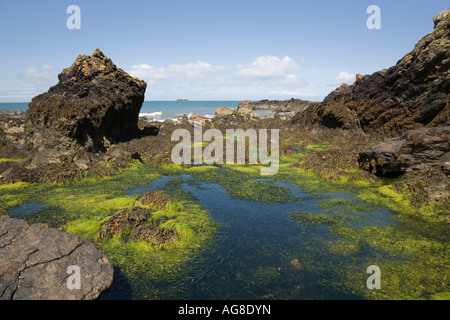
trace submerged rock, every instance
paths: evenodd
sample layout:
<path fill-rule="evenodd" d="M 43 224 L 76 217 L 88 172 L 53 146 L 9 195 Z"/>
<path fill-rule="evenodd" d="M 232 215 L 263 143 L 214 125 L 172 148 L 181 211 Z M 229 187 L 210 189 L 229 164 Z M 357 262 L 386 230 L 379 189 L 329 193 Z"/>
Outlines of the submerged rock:
<path fill-rule="evenodd" d="M 132 77 L 118 67 L 97 48 L 91 56 L 80 55 L 70 67 L 65 69 L 58 76 L 59 80 L 58 84 L 50 88 L 48 92 L 37 96 L 33 98 L 26 115 L 25 131 L 27 141 L 42 148 L 65 150 L 82 147 L 87 151 L 105 151 L 111 143 L 128 140 L 139 135 L 138 125 L 139 113 L 144 97 L 146 86 L 144 81 Z"/>
<path fill-rule="evenodd" d="M 23 220 L 13 219 L 6 216 L 0 216 L 0 300 L 83 300 L 96 299 L 112 284 L 114 269 L 106 257 L 93 243 L 61 230 L 51 228 L 43 224 L 29 224 Z M 71 273 L 67 271 L 70 266 L 76 266 L 80 268 L 80 289 L 70 289 L 66 282 Z"/>

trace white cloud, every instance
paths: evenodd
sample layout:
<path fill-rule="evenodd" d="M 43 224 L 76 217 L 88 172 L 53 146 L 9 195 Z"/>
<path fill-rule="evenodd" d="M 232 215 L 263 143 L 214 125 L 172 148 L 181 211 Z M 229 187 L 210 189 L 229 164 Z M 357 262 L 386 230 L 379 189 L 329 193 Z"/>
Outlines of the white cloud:
<path fill-rule="evenodd" d="M 42 67 L 38 68 L 30 67 L 23 72 L 21 73 L 21 77 L 25 80 L 31 82 L 43 84 L 41 83 L 48 83 L 52 81 L 57 81 L 57 76 L 56 72 L 52 66 L 48 65 L 43 65 Z"/>
<path fill-rule="evenodd" d="M 295 92 L 307 84 L 305 78 L 297 72 L 302 68 L 291 58 L 287 56 L 282 59 L 274 56 L 262 56 L 257 58 L 251 64 L 238 64 L 233 68 L 215 65 L 203 61 L 189 62 L 182 64 L 174 64 L 167 66 L 154 66 L 147 64 L 136 64 L 126 70 L 131 75 L 147 81 L 149 85 L 147 92 L 147 98 L 156 99 L 170 95 L 184 96 L 188 97 L 195 96 L 238 96 L 244 97 L 251 93 L 256 93 L 263 97 L 267 95 L 272 91 L 281 92 Z M 298 96 L 298 92 L 293 95 Z"/>
<path fill-rule="evenodd" d="M 128 71 L 131 75 L 145 80 L 152 84 L 159 81 L 164 81 L 172 79 L 178 79 L 182 78 L 191 79 L 200 79 L 216 73 L 224 69 L 222 66 L 214 66 L 206 62 L 199 61 L 195 62 L 191 62 L 184 64 L 173 64 L 165 68 L 159 68 L 146 64 L 133 65 Z"/>
<path fill-rule="evenodd" d="M 253 78 L 258 78 L 262 79 L 267 78 L 285 78 L 289 76 L 292 78 L 294 75 L 290 74 L 291 72 L 300 68 L 298 64 L 291 58 L 287 56 L 282 59 L 274 56 L 263 56 L 257 58 L 250 64 L 245 65 L 239 64 L 237 67 L 236 75 L 240 77 Z"/>
<path fill-rule="evenodd" d="M 355 80 L 356 79 L 356 75 L 355 74 L 351 74 L 346 71 L 343 71 L 339 73 L 339 74 L 335 79 L 334 81 L 329 84 L 332 85 L 340 85 L 344 83 L 348 84 L 352 84 Z"/>

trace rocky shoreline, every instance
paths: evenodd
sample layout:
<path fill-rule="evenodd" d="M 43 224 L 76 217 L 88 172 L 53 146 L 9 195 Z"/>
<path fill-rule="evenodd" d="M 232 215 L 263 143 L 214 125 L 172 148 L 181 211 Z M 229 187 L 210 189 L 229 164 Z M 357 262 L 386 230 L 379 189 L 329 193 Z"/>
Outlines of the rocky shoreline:
<path fill-rule="evenodd" d="M 298 100 L 279 101 L 241 102 L 236 109 L 218 108 L 213 118 L 196 115 L 186 116 L 176 121 L 150 122 L 138 118 L 147 84 L 120 69 L 98 49 L 90 56 L 80 55 L 73 64 L 59 75 L 59 83 L 47 92 L 34 98 L 26 112 L 0 110 L 0 183 L 63 183 L 86 177 L 100 178 L 114 175 L 135 162 L 147 163 L 156 166 L 171 163 L 171 151 L 175 144 L 171 140 L 172 131 L 182 128 L 193 133 L 195 121 L 200 121 L 205 129 L 280 129 L 280 156 L 289 156 L 302 152 L 303 156 L 291 165 L 331 180 L 346 178 L 355 180 L 393 178 L 397 179 L 393 184 L 400 195 L 407 189 L 407 199 L 417 206 L 439 205 L 450 208 L 450 13 L 448 9 L 434 18 L 435 30 L 419 41 L 415 48 L 393 67 L 370 75 L 360 76 L 352 86 L 343 85 L 331 93 L 320 103 Z M 0 216 L 0 298 L 59 299 L 69 298 L 84 299 L 96 298 L 112 283 L 112 268 L 102 253 L 94 249 L 93 245 L 61 231 Z M 43 293 L 48 284 L 35 279 L 31 272 L 31 268 L 39 268 L 38 276 L 48 268 L 60 268 L 50 275 L 49 281 L 62 281 L 61 263 L 72 258 L 73 253 L 79 258 L 87 256 L 89 268 L 95 271 L 87 290 L 74 295 L 59 291 L 47 295 Z M 137 233 L 133 235 L 163 242 L 178 235 L 173 231 L 136 224 Z M 131 211 L 124 211 L 105 225 L 105 231 L 113 229 L 119 218 L 128 217 Z M 24 247 L 27 237 L 36 237 L 40 237 L 34 247 Z M 261 118 L 257 110 L 272 110 L 276 115 Z M 72 245 L 60 247 L 59 237 L 68 238 Z M 44 249 L 49 240 L 55 243 L 55 251 Z M 450 223 L 450 211 L 440 220 Z M 42 258 L 30 262 L 33 256 Z"/>

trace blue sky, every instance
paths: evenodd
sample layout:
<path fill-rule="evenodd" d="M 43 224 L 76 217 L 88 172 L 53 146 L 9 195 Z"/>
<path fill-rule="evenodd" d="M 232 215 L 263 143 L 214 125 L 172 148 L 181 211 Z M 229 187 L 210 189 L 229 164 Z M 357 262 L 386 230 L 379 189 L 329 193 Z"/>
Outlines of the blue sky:
<path fill-rule="evenodd" d="M 29 102 L 33 96 L 46 91 L 57 82 L 57 75 L 64 68 L 70 66 L 79 54 L 90 55 L 98 47 L 119 67 L 148 82 L 146 100 L 171 100 L 182 97 L 194 100 L 231 100 L 288 99 L 292 97 L 319 101 L 343 82 L 352 83 L 356 73 L 369 74 L 391 66 L 411 50 L 420 38 L 433 30 L 432 16 L 450 7 L 448 0 L 418 1 L 352 0 L 333 1 L 267 0 L 176 0 L 140 1 L 64 0 L 40 1 L 0 0 L 0 102 Z M 368 6 L 375 4 L 381 8 L 381 30 L 369 30 L 366 26 Z M 70 15 L 65 12 L 69 5 L 78 5 L 81 10 L 81 30 L 69 30 L 65 23 Z"/>

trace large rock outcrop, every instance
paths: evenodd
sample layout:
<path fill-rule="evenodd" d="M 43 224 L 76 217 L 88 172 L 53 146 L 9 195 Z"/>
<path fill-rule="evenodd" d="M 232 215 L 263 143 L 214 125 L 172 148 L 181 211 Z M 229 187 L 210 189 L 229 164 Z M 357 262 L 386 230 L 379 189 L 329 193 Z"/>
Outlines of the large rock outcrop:
<path fill-rule="evenodd" d="M 61 230 L 50 228 L 44 224 L 29 224 L 23 220 L 13 219 L 6 216 L 0 216 L 0 300 L 85 300 L 96 299 L 112 284 L 114 269 L 104 254 L 98 250 L 95 244 Z M 79 288 L 72 285 L 77 283 L 71 281 L 70 276 L 75 274 L 70 266 L 79 266 L 80 276 Z"/>
<path fill-rule="evenodd" d="M 368 133 L 376 131 L 392 134 L 400 134 L 408 130 L 424 127 L 430 127 L 450 125 L 450 8 L 434 17 L 434 31 L 426 35 L 418 42 L 413 50 L 399 61 L 395 66 L 366 76 L 358 76 L 356 82 L 352 86 L 344 85 L 329 94 L 322 103 L 313 105 L 293 118 L 293 123 L 305 126 L 320 126 L 324 127 L 363 130 Z"/>
<path fill-rule="evenodd" d="M 49 89 L 47 93 L 36 96 L 29 105 L 26 117 L 25 131 L 27 141 L 37 147 L 62 151 L 81 148 L 90 152 L 105 151 L 110 144 L 131 139 L 137 136 L 139 132 L 138 127 L 139 112 L 143 101 L 147 83 L 129 75 L 118 67 L 97 48 L 91 56 L 79 55 L 71 67 L 65 69 L 58 75 L 59 83 Z"/>

